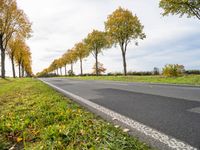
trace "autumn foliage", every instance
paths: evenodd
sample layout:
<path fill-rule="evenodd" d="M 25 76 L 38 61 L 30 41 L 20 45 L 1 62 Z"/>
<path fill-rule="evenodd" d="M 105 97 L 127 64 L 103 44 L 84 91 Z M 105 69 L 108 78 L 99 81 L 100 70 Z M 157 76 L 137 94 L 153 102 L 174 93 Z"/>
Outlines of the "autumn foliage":
<path fill-rule="evenodd" d="M 96 71 L 97 71 L 99 75 L 106 72 L 106 68 L 104 68 L 103 64 L 99 62 L 98 63 L 98 68 L 95 67 L 97 66 L 96 63 L 94 65 L 92 69 L 93 69 L 92 75 L 93 74 L 97 74 Z"/>
<path fill-rule="evenodd" d="M 183 65 L 173 64 L 167 64 L 169 65 L 165 65 L 165 67 L 163 69 L 163 75 L 167 77 L 177 77 L 183 75 L 183 74 L 185 70 Z"/>
<path fill-rule="evenodd" d="M 82 60 L 87 57 L 91 54 L 95 59 L 95 66 L 92 68 L 96 70 L 92 72 L 98 76 L 101 73 L 106 71 L 104 69 L 100 71 L 99 70 L 102 66 L 103 65 L 98 62 L 99 54 L 101 54 L 102 53 L 104 49 L 108 49 L 114 45 L 119 45 L 122 53 L 123 64 L 124 68 L 124 75 L 128 74 L 127 73 L 126 56 L 127 47 L 129 43 L 133 40 L 137 46 L 139 41 L 139 40 L 143 40 L 146 37 L 143 31 L 143 26 L 140 22 L 137 16 L 132 14 L 132 12 L 126 9 L 119 7 L 118 9 L 114 11 L 111 15 L 109 15 L 106 22 L 105 23 L 105 31 L 92 30 L 82 41 L 77 43 L 73 48 L 65 52 L 61 58 L 58 58 L 62 60 L 63 60 L 61 66 L 65 66 L 65 76 L 67 73 L 66 69 L 66 65 L 71 65 L 71 70 L 73 73 L 73 65 L 78 59 L 80 62 L 80 68 L 81 76 L 83 73 L 83 67 Z M 59 65 L 57 61 L 53 61 L 53 62 L 49 67 L 45 69 L 41 72 L 36 75 L 41 76 L 42 76 L 56 71 Z M 57 73 L 58 75 L 58 70 Z"/>
<path fill-rule="evenodd" d="M 163 13 L 162 13 L 164 16 L 170 14 L 175 15 L 179 15 L 181 18 L 183 15 L 187 15 L 187 17 L 195 17 L 200 20 L 200 1 L 198 0 L 161 0 L 159 6 L 163 9 Z"/>
<path fill-rule="evenodd" d="M 14 78 L 15 76 L 14 62 L 16 62 L 18 65 L 21 72 L 19 72 L 19 76 L 23 76 L 25 71 L 27 75 L 32 75 L 31 64 L 31 55 L 29 47 L 26 45 L 25 40 L 30 37 L 31 29 L 31 24 L 28 19 L 26 15 L 23 11 L 23 10 L 19 9 L 17 5 L 16 0 L 1 0 L 0 3 L 0 40 L 1 60 L 1 77 L 5 79 L 5 56 L 7 52 L 12 62 L 13 76 Z"/>

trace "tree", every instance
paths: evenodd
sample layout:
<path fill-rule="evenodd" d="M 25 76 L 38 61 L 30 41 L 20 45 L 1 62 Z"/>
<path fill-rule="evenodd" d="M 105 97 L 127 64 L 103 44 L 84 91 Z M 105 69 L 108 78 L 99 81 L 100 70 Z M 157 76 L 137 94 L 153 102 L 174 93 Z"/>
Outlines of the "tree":
<path fill-rule="evenodd" d="M 62 57 L 57 60 L 57 64 L 60 69 L 60 74 L 62 77 L 62 71 L 63 61 Z"/>
<path fill-rule="evenodd" d="M 200 20 L 200 1 L 198 0 L 161 0 L 159 4 L 160 8 L 161 8 L 165 11 L 161 14 L 163 14 L 163 16 L 170 14 L 175 15 L 173 14 L 177 15 L 180 15 L 181 18 L 185 13 L 187 16 L 188 17 L 193 17 L 193 16 Z"/>
<path fill-rule="evenodd" d="M 72 75 L 74 73 L 73 68 L 73 63 L 77 61 L 77 56 L 74 49 L 69 49 L 67 52 L 67 59 L 70 63 L 71 65 L 71 69 Z"/>
<path fill-rule="evenodd" d="M 55 59 L 48 68 L 46 68 L 41 72 L 37 73 L 37 76 L 48 76 L 48 74 L 54 71 L 58 72 L 55 74 L 59 75 L 59 73 L 58 69 L 60 69 L 60 73 L 62 76 L 62 68 L 65 64 L 65 75 L 67 74 L 66 67 L 67 64 L 71 64 L 71 70 L 68 71 L 68 74 L 73 75 L 74 75 L 73 70 L 73 63 L 76 62 L 78 57 L 76 53 L 74 48 L 70 49 L 62 55 L 63 56 L 58 59 Z"/>
<path fill-rule="evenodd" d="M 128 11 L 130 10 L 122 9 L 120 6 L 118 9 L 114 11 L 111 15 L 109 15 L 106 22 L 105 23 L 105 27 L 106 31 L 110 37 L 110 40 L 111 38 L 113 44 L 119 44 L 119 45 L 121 49 L 123 61 L 124 71 L 124 75 L 127 75 L 127 71 L 126 58 L 127 45 L 132 41 L 130 40 L 135 40 L 135 44 L 138 45 L 137 39 L 143 39 L 146 37 L 144 33 L 143 32 L 143 27 L 140 22 L 137 16 L 133 16 L 132 12 Z"/>
<path fill-rule="evenodd" d="M 97 70 L 99 75 L 100 74 L 105 73 L 106 69 L 104 68 L 102 63 L 98 62 L 98 69 L 96 69 L 96 65 L 95 63 L 92 69 L 93 69 L 93 72 L 91 73 L 96 74 L 96 72 Z"/>
<path fill-rule="evenodd" d="M 21 72 L 23 78 L 25 75 L 25 71 L 27 75 L 30 76 L 32 75 L 31 62 L 31 55 L 30 48 L 26 45 L 25 44 L 23 52 L 21 65 L 22 69 L 22 74 Z"/>
<path fill-rule="evenodd" d="M 67 64 L 69 64 L 69 60 L 67 58 L 67 52 L 65 52 L 62 56 L 63 62 L 65 69 L 65 75 L 67 75 Z"/>
<path fill-rule="evenodd" d="M 50 67 L 52 71 L 55 70 L 56 70 L 56 74 L 59 75 L 58 70 L 58 63 L 57 59 L 55 59 L 50 66 Z"/>
<path fill-rule="evenodd" d="M 31 75 L 32 74 L 31 65 L 31 56 L 30 49 L 26 44 L 24 40 L 21 40 L 18 48 L 16 49 L 15 54 L 15 60 L 19 68 L 19 78 L 22 77 L 24 77 L 24 75 L 25 69 L 27 73 Z"/>
<path fill-rule="evenodd" d="M 159 75 L 160 74 L 159 69 L 160 68 L 154 67 L 153 70 L 153 74 L 155 75 Z"/>
<path fill-rule="evenodd" d="M 18 37 L 14 39 L 12 37 L 8 44 L 8 47 L 7 52 L 11 60 L 12 67 L 13 77 L 14 78 L 16 77 L 15 70 L 15 58 L 18 51 L 20 51 L 20 50 L 23 46 L 24 42 L 23 39 L 22 39 L 19 37 Z"/>
<path fill-rule="evenodd" d="M 7 51 L 9 56 L 11 60 L 12 67 L 13 77 L 14 79 L 16 77 L 15 73 L 15 69 L 14 58 L 16 50 L 18 47 L 19 43 L 16 39 L 12 39 L 9 43 L 9 49 Z"/>
<path fill-rule="evenodd" d="M 26 37 L 29 37 L 30 35 L 31 29 L 31 25 L 26 16 L 24 12 L 17 7 L 16 0 L 1 0 L 0 5 L 0 41 L 1 59 L 1 70 L 2 78 L 5 78 L 5 52 L 7 48 L 9 40 L 15 35 Z"/>
<path fill-rule="evenodd" d="M 169 65 L 165 65 L 165 68 L 164 66 L 162 74 L 167 77 L 175 77 L 183 75 L 185 70 L 183 65 L 173 64 L 167 64 Z"/>
<path fill-rule="evenodd" d="M 96 61 L 96 73 L 97 77 L 99 75 L 97 69 L 98 71 L 98 56 L 101 51 L 102 53 L 102 49 L 107 48 L 109 47 L 109 43 L 107 35 L 105 32 L 102 32 L 97 30 L 93 30 L 91 33 L 90 32 L 85 40 L 84 38 L 84 41 L 88 47 L 89 52 L 92 53 L 92 54 L 94 57 Z"/>
<path fill-rule="evenodd" d="M 80 61 L 80 65 L 81 75 L 83 75 L 83 74 L 82 59 L 88 56 L 89 55 L 89 51 L 87 45 L 85 43 L 81 42 L 78 43 L 74 45 L 76 46 L 74 47 L 75 51 L 76 54 L 74 55 L 78 55 L 77 56 Z"/>
<path fill-rule="evenodd" d="M 57 72 L 57 75 L 59 75 L 59 66 L 58 59 L 55 59 L 54 62 L 55 68 Z"/>
<path fill-rule="evenodd" d="M 19 79 L 21 76 L 21 67 L 22 59 L 24 51 L 24 40 L 21 46 L 20 44 L 20 46 L 17 50 L 15 56 L 15 60 L 18 66 Z"/>

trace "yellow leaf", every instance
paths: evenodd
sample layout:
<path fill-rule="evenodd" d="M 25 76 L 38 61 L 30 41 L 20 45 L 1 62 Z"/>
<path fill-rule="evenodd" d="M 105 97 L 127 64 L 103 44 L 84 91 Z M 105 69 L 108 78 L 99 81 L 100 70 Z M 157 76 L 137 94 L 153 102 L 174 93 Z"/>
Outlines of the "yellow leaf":
<path fill-rule="evenodd" d="M 17 140 L 17 142 L 21 142 L 23 139 L 20 137 L 18 137 Z"/>

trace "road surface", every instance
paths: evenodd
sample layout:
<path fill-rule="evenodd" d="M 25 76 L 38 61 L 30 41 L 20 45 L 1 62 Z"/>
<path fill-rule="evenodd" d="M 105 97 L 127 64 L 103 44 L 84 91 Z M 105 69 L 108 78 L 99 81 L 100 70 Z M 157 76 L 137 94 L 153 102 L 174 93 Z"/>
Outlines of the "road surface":
<path fill-rule="evenodd" d="M 194 147 L 200 149 L 200 88 L 198 87 L 177 86 L 171 85 L 162 85 L 143 83 L 134 83 L 118 82 L 108 81 L 76 80 L 72 79 L 52 78 L 46 78 L 41 80 L 43 80 L 55 86 L 79 96 L 102 106 L 127 117 L 135 120 L 141 123 L 159 131 L 165 134 L 185 142 Z"/>

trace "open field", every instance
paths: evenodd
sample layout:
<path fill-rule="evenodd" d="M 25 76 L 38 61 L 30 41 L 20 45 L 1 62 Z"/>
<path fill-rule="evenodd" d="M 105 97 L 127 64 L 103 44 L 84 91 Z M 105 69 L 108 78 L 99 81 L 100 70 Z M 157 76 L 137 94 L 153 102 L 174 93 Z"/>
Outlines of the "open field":
<path fill-rule="evenodd" d="M 75 79 L 90 80 L 107 80 L 116 81 L 133 82 L 137 82 L 154 83 L 162 83 L 177 84 L 181 84 L 196 85 L 200 85 L 200 75 L 186 75 L 188 76 L 176 77 L 172 77 L 154 76 L 97 76 L 82 76 L 66 77 L 69 78 Z"/>
<path fill-rule="evenodd" d="M 13 146 L 20 149 L 24 148 L 33 150 L 34 149 L 91 149 L 134 149 L 138 150 L 149 149 L 146 145 L 140 142 L 136 139 L 128 135 L 118 128 L 116 128 L 112 125 L 97 117 L 82 108 L 70 100 L 66 98 L 38 80 L 34 79 L 10 79 L 6 80 L 0 80 L 0 149 L 8 149 Z"/>

